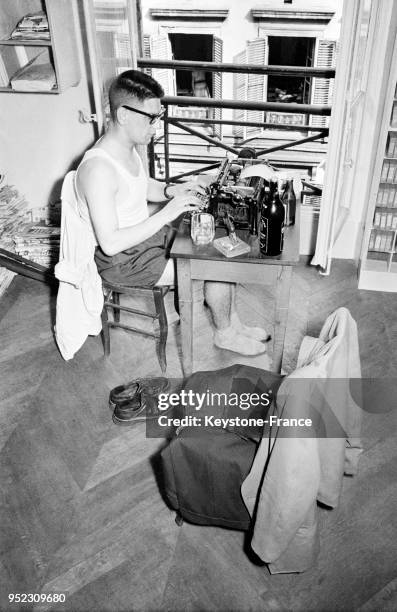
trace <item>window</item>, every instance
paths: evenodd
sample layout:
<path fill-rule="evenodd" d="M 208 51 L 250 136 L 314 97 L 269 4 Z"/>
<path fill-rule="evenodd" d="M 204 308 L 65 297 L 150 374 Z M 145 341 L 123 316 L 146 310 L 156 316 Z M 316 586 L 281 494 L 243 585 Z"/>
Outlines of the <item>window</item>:
<path fill-rule="evenodd" d="M 169 34 L 173 55 L 175 60 L 184 60 L 212 62 L 213 53 L 214 36 L 206 34 L 185 34 L 178 33 L 174 34 Z M 191 96 L 195 95 L 201 88 L 196 88 L 196 93 L 193 87 L 194 83 L 193 75 L 190 71 L 180 70 L 176 70 L 176 85 L 177 95 L 186 95 Z M 213 96 L 212 72 L 205 72 L 202 76 L 203 83 L 208 89 L 209 97 Z"/>
<path fill-rule="evenodd" d="M 302 66 L 312 66 L 314 58 L 314 38 L 288 37 L 268 36 L 269 50 L 269 65 Z M 268 78 L 268 88 L 267 101 L 276 102 L 293 102 L 306 104 L 310 103 L 310 93 L 311 87 L 310 78 L 298 77 L 288 77 L 280 75 L 270 75 Z"/>

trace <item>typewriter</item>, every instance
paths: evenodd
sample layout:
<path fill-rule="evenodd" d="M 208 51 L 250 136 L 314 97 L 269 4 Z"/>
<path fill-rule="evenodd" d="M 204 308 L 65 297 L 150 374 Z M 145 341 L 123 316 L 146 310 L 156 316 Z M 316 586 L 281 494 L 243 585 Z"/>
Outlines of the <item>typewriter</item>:
<path fill-rule="evenodd" d="M 239 158 L 231 160 L 225 158 L 220 167 L 216 179 L 210 186 L 206 195 L 200 197 L 203 201 L 203 209 L 211 213 L 215 219 L 216 226 L 229 227 L 230 220 L 238 229 L 248 229 L 252 235 L 258 233 L 258 216 L 267 183 L 265 179 L 258 176 L 253 176 L 246 178 L 241 178 L 242 171 L 253 164 L 262 164 L 267 163 L 262 160 Z"/>

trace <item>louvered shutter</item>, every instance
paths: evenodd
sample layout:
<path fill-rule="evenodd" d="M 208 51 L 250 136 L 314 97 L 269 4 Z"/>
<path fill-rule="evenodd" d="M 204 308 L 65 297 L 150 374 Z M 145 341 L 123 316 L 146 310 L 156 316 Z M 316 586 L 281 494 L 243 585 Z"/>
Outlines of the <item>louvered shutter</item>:
<path fill-rule="evenodd" d="M 212 97 L 215 99 L 222 99 L 222 73 L 218 72 L 212 72 Z M 220 38 L 213 36 L 212 61 L 215 63 L 222 63 L 223 53 L 223 42 Z M 222 115 L 222 108 L 212 108 L 210 110 L 214 119 L 220 120 Z M 222 130 L 222 126 L 218 124 L 213 125 L 214 134 L 221 138 Z"/>
<path fill-rule="evenodd" d="M 114 44 L 114 51 L 116 59 L 117 65 L 117 73 L 119 74 L 126 70 L 130 69 L 132 66 L 132 53 L 129 34 L 121 33 L 117 33 L 115 37 Z"/>
<path fill-rule="evenodd" d="M 149 58 L 151 57 L 150 46 L 150 35 L 148 34 L 144 34 L 143 37 L 143 57 L 145 58 Z M 144 68 L 143 72 L 151 76 L 152 72 L 151 68 Z"/>
<path fill-rule="evenodd" d="M 326 68 L 334 66 L 336 57 L 336 45 L 335 41 L 316 39 L 315 59 L 314 62 L 315 67 L 321 67 Z M 320 78 L 314 77 L 312 85 L 311 104 L 328 105 L 332 103 L 332 98 L 334 79 Z M 325 116 L 312 116 L 310 118 L 310 125 L 320 127 L 324 127 L 328 125 L 329 118 Z"/>
<path fill-rule="evenodd" d="M 247 63 L 250 64 L 266 65 L 268 62 L 268 56 L 269 54 L 267 37 L 255 39 L 247 42 Z M 247 82 L 247 101 L 262 102 L 267 99 L 267 75 L 253 74 L 249 74 Z M 264 111 L 247 111 L 247 121 L 260 122 L 264 122 Z M 251 135 L 262 131 L 260 127 L 247 126 L 247 134 Z"/>
<path fill-rule="evenodd" d="M 161 34 L 159 35 L 154 35 L 150 37 L 150 56 L 152 59 L 171 60 L 173 59 L 171 44 L 168 35 Z M 162 86 L 166 95 L 172 96 L 176 96 L 175 71 L 173 70 L 161 68 L 153 68 L 151 72 L 152 77 L 158 81 Z"/>
<path fill-rule="evenodd" d="M 247 101 L 247 74 L 238 73 L 234 73 L 233 78 L 233 99 L 237 101 Z M 233 133 L 235 137 L 244 139 L 246 135 L 246 128 L 240 124 L 246 120 L 246 111 L 242 109 L 234 109 L 233 114 L 233 120 L 238 121 L 239 125 L 233 126 Z M 247 55 L 246 50 L 244 50 L 233 57 L 233 62 L 236 64 L 247 64 Z"/>

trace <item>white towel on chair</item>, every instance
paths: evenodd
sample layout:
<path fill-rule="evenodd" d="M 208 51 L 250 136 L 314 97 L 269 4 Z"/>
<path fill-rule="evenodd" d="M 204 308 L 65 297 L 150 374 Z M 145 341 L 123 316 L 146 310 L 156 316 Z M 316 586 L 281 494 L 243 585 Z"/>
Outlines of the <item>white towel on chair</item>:
<path fill-rule="evenodd" d="M 88 335 L 98 335 L 101 330 L 101 315 L 103 304 L 102 282 L 94 260 L 96 241 L 91 225 L 84 220 L 80 214 L 74 184 L 75 172 L 69 172 L 64 179 L 61 196 L 62 202 L 62 211 L 60 257 L 59 263 L 55 267 L 55 275 L 60 281 L 57 299 L 55 334 L 58 346 L 63 358 L 67 360 L 71 359 L 84 343 Z"/>

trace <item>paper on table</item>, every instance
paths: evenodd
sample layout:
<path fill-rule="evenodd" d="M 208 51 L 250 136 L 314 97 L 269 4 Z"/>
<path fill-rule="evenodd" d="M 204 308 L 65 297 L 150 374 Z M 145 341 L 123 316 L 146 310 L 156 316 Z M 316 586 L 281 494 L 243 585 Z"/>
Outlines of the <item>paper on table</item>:
<path fill-rule="evenodd" d="M 251 177 L 256 176 L 263 178 L 268 181 L 269 181 L 276 172 L 273 168 L 266 164 L 253 164 L 245 167 L 242 171 L 240 175 L 240 180 Z"/>
<path fill-rule="evenodd" d="M 240 180 L 255 176 L 263 178 L 267 181 L 276 176 L 278 180 L 294 179 L 294 188 L 296 196 L 300 198 L 300 194 L 302 187 L 301 179 L 306 177 L 301 177 L 301 173 L 298 171 L 289 169 L 283 170 L 278 170 L 266 164 L 254 164 L 245 167 L 240 174 Z"/>

